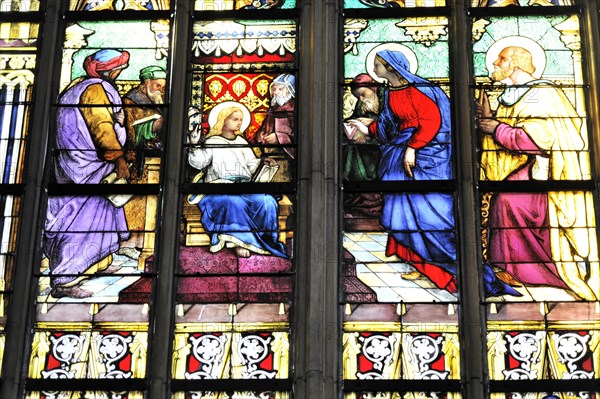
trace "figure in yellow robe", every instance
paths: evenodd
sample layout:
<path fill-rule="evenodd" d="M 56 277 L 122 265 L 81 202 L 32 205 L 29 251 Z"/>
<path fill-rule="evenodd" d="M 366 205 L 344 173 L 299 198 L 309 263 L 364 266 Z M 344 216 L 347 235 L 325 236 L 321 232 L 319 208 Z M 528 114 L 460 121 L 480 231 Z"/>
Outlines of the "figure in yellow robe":
<path fill-rule="evenodd" d="M 569 289 L 580 298 L 587 300 L 599 300 L 600 277 L 592 193 L 583 191 L 552 191 L 536 193 L 495 193 L 491 200 L 489 223 L 489 262 L 507 271 L 515 279 L 524 284 L 552 286 Z M 590 179 L 590 163 L 584 121 L 577 113 L 564 93 L 551 82 L 542 80 L 531 80 L 520 87 L 509 86 L 500 97 L 496 117 L 498 124 L 492 134 L 482 137 L 481 179 L 494 181 L 509 180 L 528 180 L 573 181 Z"/>

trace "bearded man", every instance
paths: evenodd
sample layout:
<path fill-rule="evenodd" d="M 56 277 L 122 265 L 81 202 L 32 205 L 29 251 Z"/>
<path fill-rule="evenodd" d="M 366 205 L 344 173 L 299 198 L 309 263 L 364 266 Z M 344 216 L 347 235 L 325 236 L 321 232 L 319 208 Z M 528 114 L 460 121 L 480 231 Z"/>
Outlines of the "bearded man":
<path fill-rule="evenodd" d="M 115 80 L 124 68 L 128 67 L 129 53 L 105 48 L 87 57 L 83 66 L 87 75 L 76 79 L 64 90 L 59 99 L 60 106 L 57 113 L 57 129 L 54 147 L 54 177 L 57 184 L 100 184 L 111 174 L 117 179 L 128 179 L 129 173 L 123 148 L 125 141 L 124 117 L 121 98 L 115 86 Z M 129 231 L 123 209 L 115 207 L 111 201 L 104 196 L 61 195 L 49 197 L 43 242 L 43 251 L 49 262 L 51 285 L 51 295 L 56 298 L 66 297 L 81 298 L 91 297 L 92 293 L 79 287 L 82 280 L 99 271 L 111 273 L 112 255 L 119 247 L 120 242 L 129 238 Z"/>
<path fill-rule="evenodd" d="M 270 85 L 271 101 L 271 106 L 261 126 L 256 134 L 257 141 L 262 144 L 288 146 L 294 144 L 295 126 L 294 120 L 295 118 L 295 79 L 294 75 L 288 74 L 283 74 L 276 77 Z M 293 159 L 295 156 L 295 149 L 288 147 L 283 147 L 284 151 Z"/>
<path fill-rule="evenodd" d="M 537 79 L 533 75 L 536 71 L 530 50 L 512 45 L 501 50 L 493 64 L 492 80 L 505 83 L 507 87 L 498 100 L 499 104 L 496 114 L 492 113 L 487 95 L 483 91 L 477 109 L 477 124 L 482 133 L 481 180 L 504 181 L 569 181 L 589 179 L 589 153 L 582 131 L 582 119 L 563 92 L 550 81 Z M 591 220 L 592 193 L 580 191 L 495 192 L 490 202 L 488 259 L 491 264 L 505 271 L 504 281 L 514 280 L 523 284 L 549 286 L 571 290 L 579 299 L 599 300 L 600 276 L 596 233 Z"/>
<path fill-rule="evenodd" d="M 163 122 L 162 108 L 156 106 L 164 103 L 164 95 L 166 84 L 166 70 L 159 66 L 148 66 L 139 71 L 140 85 L 130 90 L 124 97 L 123 103 L 127 105 L 125 108 L 127 136 L 127 160 L 131 163 L 132 179 L 139 179 L 143 178 L 144 150 L 162 149 L 161 134 Z"/>
<path fill-rule="evenodd" d="M 353 138 L 343 137 L 343 159 L 344 165 L 343 174 L 344 180 L 355 181 L 371 181 L 377 179 L 377 170 L 381 154 L 380 147 L 376 140 L 371 135 L 364 135 L 358 131 L 355 131 Z M 364 73 L 356 76 L 350 84 L 351 92 L 357 100 L 354 111 L 348 120 L 362 119 L 369 123 L 377 119 L 379 111 L 378 83 L 369 75 Z M 379 217 L 382 209 L 382 198 L 380 193 L 346 193 L 344 197 L 344 211 L 346 216 L 366 216 Z"/>

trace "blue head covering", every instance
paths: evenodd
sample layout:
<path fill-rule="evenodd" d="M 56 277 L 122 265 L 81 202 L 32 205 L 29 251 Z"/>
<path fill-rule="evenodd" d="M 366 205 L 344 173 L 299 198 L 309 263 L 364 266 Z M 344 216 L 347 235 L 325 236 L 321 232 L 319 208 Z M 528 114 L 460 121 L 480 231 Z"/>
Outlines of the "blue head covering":
<path fill-rule="evenodd" d="M 291 95 L 295 98 L 295 76 L 291 74 L 281 74 L 274 79 L 271 84 L 270 87 L 274 84 L 280 84 L 285 86 L 288 90 Z"/>
<path fill-rule="evenodd" d="M 410 65 L 407 58 L 401 51 L 382 50 L 376 54 L 404 78 L 409 84 L 413 85 L 430 99 L 435 102 L 439 109 L 442 121 L 437 137 L 441 142 L 450 143 L 450 138 L 451 118 L 450 103 L 449 99 L 445 92 L 438 86 L 431 82 L 410 72 Z M 385 112 L 381 112 L 380 119 L 386 117 Z M 388 100 L 389 90 L 386 90 L 386 103 Z"/>

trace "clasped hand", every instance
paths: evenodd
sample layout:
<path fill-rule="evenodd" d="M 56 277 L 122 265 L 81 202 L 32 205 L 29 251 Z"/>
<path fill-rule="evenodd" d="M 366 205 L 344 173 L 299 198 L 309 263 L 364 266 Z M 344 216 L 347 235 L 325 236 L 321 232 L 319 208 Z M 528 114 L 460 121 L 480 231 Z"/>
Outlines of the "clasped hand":
<path fill-rule="evenodd" d="M 495 130 L 500 123 L 499 121 L 493 118 L 493 114 L 491 110 L 489 99 L 486 93 L 482 90 L 478 101 L 475 103 L 477 120 L 476 121 L 477 127 L 485 134 L 493 134 Z"/>

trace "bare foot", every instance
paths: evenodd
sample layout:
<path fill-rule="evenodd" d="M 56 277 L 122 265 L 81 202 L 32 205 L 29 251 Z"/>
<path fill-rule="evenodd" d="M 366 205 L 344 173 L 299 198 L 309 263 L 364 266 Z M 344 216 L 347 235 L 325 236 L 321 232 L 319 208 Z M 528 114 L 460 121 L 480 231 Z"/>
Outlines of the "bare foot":
<path fill-rule="evenodd" d="M 247 258 L 251 255 L 249 250 L 245 248 L 240 247 L 236 247 L 235 250 L 237 256 L 243 258 Z"/>
<path fill-rule="evenodd" d="M 69 287 L 58 287 L 54 287 L 49 294 L 55 298 L 71 297 L 69 298 L 79 298 L 79 299 L 91 297 L 93 294 L 92 292 L 81 288 L 77 286 Z"/>
<path fill-rule="evenodd" d="M 412 271 L 410 272 L 401 274 L 401 277 L 406 280 L 416 280 L 422 277 L 422 275 L 420 272 L 416 271 Z"/>

